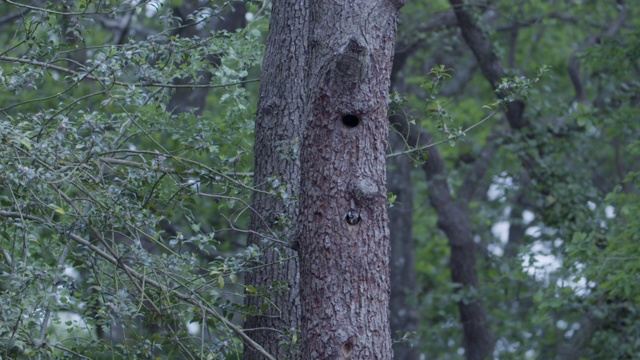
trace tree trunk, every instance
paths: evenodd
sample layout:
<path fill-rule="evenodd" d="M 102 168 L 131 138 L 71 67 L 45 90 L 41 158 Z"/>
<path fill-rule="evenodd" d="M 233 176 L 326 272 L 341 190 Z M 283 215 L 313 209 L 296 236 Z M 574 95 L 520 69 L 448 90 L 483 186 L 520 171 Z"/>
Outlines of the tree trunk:
<path fill-rule="evenodd" d="M 451 194 L 443 159 L 436 146 L 428 149 L 429 154 L 428 159 L 422 166 L 429 184 L 429 200 L 438 215 L 438 227 L 444 231 L 449 241 L 451 256 L 449 264 L 453 282 L 459 284 L 462 291 L 470 291 L 472 295 L 478 287 L 478 278 L 476 270 L 475 246 L 471 223 L 468 214 L 469 210 L 465 202 L 455 202 Z M 494 344 L 493 336 L 487 320 L 486 310 L 481 299 L 470 296 L 457 303 L 463 328 L 464 338 L 465 358 L 469 360 L 481 360 L 489 358 L 493 352 Z M 391 117 L 392 122 L 405 138 L 411 148 L 415 148 L 427 145 L 423 142 L 432 137 L 427 133 L 421 130 L 416 126 L 409 123 L 406 118 L 399 116 Z M 484 168 L 475 173 L 478 179 L 483 177 Z M 471 198 L 471 193 L 467 193 L 466 202 Z"/>
<path fill-rule="evenodd" d="M 302 318 L 302 352 L 305 359 L 392 359 L 389 323 L 389 244 L 385 171 L 387 143 L 387 101 L 398 10 L 402 1 L 320 1 L 310 2 L 309 79 L 309 110 L 306 117 L 301 158 L 301 177 L 299 253 L 300 258 Z"/>
<path fill-rule="evenodd" d="M 300 174 L 299 147 L 301 136 L 301 120 L 306 104 L 305 68 L 307 41 L 307 9 L 306 0 L 274 1 L 268 41 L 264 60 L 255 132 L 255 159 L 254 182 L 256 188 L 264 192 L 255 192 L 253 200 L 249 243 L 260 247 L 263 252 L 259 266 L 246 276 L 245 284 L 255 287 L 256 292 L 247 292 L 246 304 L 258 312 L 246 319 L 245 328 L 249 335 L 277 359 L 300 359 L 297 343 L 300 311 L 298 259 L 295 251 L 288 245 L 279 245 L 268 238 L 275 235 L 285 242 L 292 238 L 293 227 L 297 214 L 297 204 L 295 200 L 299 194 Z M 245 346 L 244 359 L 263 359 L 261 355 Z M 286 196 L 276 196 L 265 193 L 279 190 Z"/>
<path fill-rule="evenodd" d="M 417 286 L 415 264 L 415 255 L 416 247 L 413 237 L 413 185 L 411 181 L 411 171 L 414 167 L 410 159 L 406 155 L 388 158 L 389 171 L 387 175 L 388 191 L 396 196 L 394 206 L 388 210 L 391 248 L 391 285 L 390 320 L 392 335 L 396 339 L 398 331 L 402 334 L 418 331 L 418 313 L 416 308 L 417 296 Z M 400 360 L 417 360 L 419 356 L 419 348 L 407 342 L 399 342 L 393 345 L 394 358 Z M 394 151 L 403 151 L 406 147 L 406 142 L 398 133 L 391 131 L 390 136 L 390 148 Z"/>
<path fill-rule="evenodd" d="M 246 15 L 246 7 L 244 3 L 240 1 L 233 2 L 229 8 L 219 18 L 212 18 L 206 26 L 197 25 L 193 15 L 200 7 L 199 1 L 196 0 L 184 1 L 180 6 L 173 9 L 175 15 L 181 19 L 183 26 L 177 29 L 176 35 L 185 38 L 206 37 L 212 30 L 216 32 L 224 30 L 230 32 L 234 32 L 246 26 L 245 13 Z M 201 116 L 205 108 L 206 98 L 211 89 L 206 88 L 178 88 L 174 89 L 173 94 L 167 106 L 167 110 L 174 114 L 185 113 L 193 110 L 196 115 Z M 220 63 L 220 54 L 212 54 L 207 57 L 211 67 L 208 67 L 209 71 L 198 71 L 196 83 L 201 84 L 209 84 L 213 75 L 210 69 L 219 67 Z M 190 78 L 176 78 L 172 82 L 177 85 L 187 85 L 195 79 Z"/>
<path fill-rule="evenodd" d="M 390 262 L 391 289 L 390 300 L 390 321 L 392 336 L 395 340 L 398 336 L 398 332 L 403 335 L 408 332 L 417 332 L 419 328 L 417 301 L 418 290 L 415 263 L 416 244 L 413 238 L 413 200 L 414 194 L 411 173 L 414 165 L 408 156 L 394 156 L 387 159 L 388 170 L 387 177 L 387 190 L 396 196 L 394 206 L 388 210 L 391 249 Z M 395 51 L 391 77 L 391 90 L 406 94 L 407 90 L 399 86 L 398 75 L 405 65 L 410 55 L 417 47 L 398 44 Z M 403 360 L 418 360 L 420 353 L 419 348 L 408 342 L 398 342 L 393 345 L 394 359 Z M 396 128 L 389 132 L 390 152 L 405 151 L 407 143 L 404 137 Z M 394 109 L 388 119 L 392 127 L 399 120 L 394 120 L 402 115 L 403 109 Z M 398 46 L 409 50 L 398 51 Z"/>

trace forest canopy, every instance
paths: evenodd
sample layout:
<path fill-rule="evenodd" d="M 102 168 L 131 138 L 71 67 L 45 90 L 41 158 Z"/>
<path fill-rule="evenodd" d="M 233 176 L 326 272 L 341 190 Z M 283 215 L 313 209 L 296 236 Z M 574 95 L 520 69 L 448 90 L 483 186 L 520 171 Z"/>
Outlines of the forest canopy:
<path fill-rule="evenodd" d="M 157 0 L 48 1 L 4 0 L 0 10 L 0 358 L 139 358 L 238 359 L 251 350 L 266 356 L 268 347 L 244 321 L 254 316 L 284 313 L 273 297 L 290 288 L 295 279 L 275 280 L 267 285 L 249 282 L 251 272 L 289 262 L 296 252 L 290 237 L 298 220 L 282 213 L 266 219 L 258 215 L 253 201 L 263 195 L 295 207 L 299 199 L 290 182 L 274 174 L 256 182 L 256 120 L 261 111 L 261 87 L 277 86 L 259 81 L 267 69 L 283 80 L 292 75 L 285 67 L 263 68 L 272 12 L 279 2 L 243 1 Z M 577 0 L 479 1 L 409 1 L 400 9 L 388 103 L 387 193 L 391 250 L 390 326 L 396 359 L 561 359 L 636 358 L 640 348 L 640 234 L 638 184 L 640 180 L 640 7 L 632 1 Z M 273 347 L 299 358 L 300 328 L 273 329 Z M 277 158 L 283 162 L 298 158 L 300 138 L 279 140 Z"/>

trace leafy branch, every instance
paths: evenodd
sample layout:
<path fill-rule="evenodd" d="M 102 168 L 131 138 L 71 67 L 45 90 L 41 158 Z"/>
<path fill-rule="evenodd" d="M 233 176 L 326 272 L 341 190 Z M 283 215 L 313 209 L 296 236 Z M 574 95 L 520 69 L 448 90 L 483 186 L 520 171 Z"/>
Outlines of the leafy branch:
<path fill-rule="evenodd" d="M 509 78 L 502 78 L 500 83 L 494 91 L 500 95 L 496 101 L 483 107 L 491 112 L 480 120 L 472 125 L 464 129 L 453 129 L 446 125 L 451 119 L 447 111 L 437 100 L 437 94 L 443 83 L 447 79 L 451 77 L 448 73 L 451 69 L 445 69 L 443 65 L 438 65 L 433 67 L 429 74 L 429 78 L 422 86 L 428 90 L 426 99 L 427 109 L 427 113 L 431 119 L 435 119 L 438 128 L 445 138 L 441 140 L 422 146 L 412 148 L 399 152 L 388 154 L 387 157 L 392 157 L 420 152 L 447 142 L 454 147 L 456 141 L 466 136 L 468 132 L 483 124 L 500 112 L 505 111 L 509 103 L 519 98 L 526 98 L 529 92 L 534 85 L 540 81 L 541 77 L 549 71 L 549 67 L 542 66 L 534 78 L 530 79 L 520 76 Z M 391 98 L 399 99 L 399 95 L 396 95 Z M 409 122 L 415 124 L 415 119 Z"/>
<path fill-rule="evenodd" d="M 208 306 L 188 295 L 177 291 L 145 276 L 127 265 L 119 259 L 98 247 L 91 242 L 72 232 L 68 233 L 69 238 L 78 244 L 87 248 L 102 258 L 123 271 L 131 277 L 158 289 L 164 293 L 175 295 L 177 298 L 199 309 L 203 309 L 206 313 L 221 322 L 230 329 L 255 350 L 264 356 L 268 359 L 276 359 L 243 332 L 244 331 L 229 321 L 212 308 Z M 27 219 L 45 225 L 54 225 L 42 218 L 34 216 L 22 214 L 15 212 L 0 211 L 0 217 L 8 218 Z"/>
<path fill-rule="evenodd" d="M 202 88 L 213 89 L 258 82 L 260 79 L 251 79 L 246 80 L 221 84 L 174 84 L 170 83 L 144 82 L 140 82 L 134 83 L 118 81 L 113 81 L 113 84 L 120 86 L 155 87 L 182 89 L 191 89 Z M 0 61 L 12 63 L 20 63 L 45 68 L 55 70 L 90 80 L 98 81 L 102 81 L 100 78 L 89 73 L 83 73 L 49 63 L 42 62 L 34 60 L 5 56 L 0 56 Z M 73 84 L 72 87 L 76 85 L 77 84 Z"/>
<path fill-rule="evenodd" d="M 138 8 L 144 6 L 150 2 L 149 0 L 140 2 L 129 8 L 121 9 L 116 9 L 106 8 L 103 12 L 98 8 L 92 12 L 87 11 L 75 12 L 71 12 L 59 11 L 48 8 L 38 7 L 33 5 L 21 3 L 15 1 L 9 0 L 3 0 L 7 3 L 13 5 L 17 7 L 51 14 L 69 16 L 73 16 L 100 15 L 105 15 L 121 13 L 133 11 Z"/>

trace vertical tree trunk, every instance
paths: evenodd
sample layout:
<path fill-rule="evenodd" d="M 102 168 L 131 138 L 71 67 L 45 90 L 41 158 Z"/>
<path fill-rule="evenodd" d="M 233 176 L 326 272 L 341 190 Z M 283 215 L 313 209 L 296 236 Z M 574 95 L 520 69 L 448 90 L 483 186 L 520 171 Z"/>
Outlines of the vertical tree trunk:
<path fill-rule="evenodd" d="M 386 0 L 333 1 L 319 0 L 310 3 L 309 78 L 309 110 L 306 117 L 301 158 L 300 235 L 299 240 L 302 316 L 302 354 L 309 359 L 392 359 L 389 324 L 389 243 L 385 178 L 385 157 L 387 145 L 387 101 L 398 10 L 403 2 Z"/>
<path fill-rule="evenodd" d="M 387 159 L 388 170 L 387 179 L 387 190 L 397 197 L 393 207 L 388 210 L 391 248 L 390 263 L 391 288 L 390 301 L 390 319 L 392 338 L 396 338 L 399 331 L 403 335 L 407 332 L 417 332 L 419 327 L 417 304 L 418 289 L 415 262 L 416 244 L 413 238 L 413 207 L 414 191 L 411 176 L 414 165 L 408 156 L 394 156 Z M 391 90 L 403 93 L 407 92 L 398 81 L 398 74 L 404 67 L 415 46 L 397 44 L 394 59 L 391 76 Z M 397 127 L 389 132 L 390 152 L 396 152 L 405 150 L 407 145 L 405 138 L 397 124 L 400 120 L 407 121 L 402 113 L 405 109 L 394 109 L 388 119 L 391 126 Z M 398 342 L 393 345 L 394 360 L 418 360 L 420 353 L 419 348 L 408 342 Z M 410 50 L 398 51 L 398 46 Z"/>
<path fill-rule="evenodd" d="M 476 270 L 475 246 L 471 224 L 468 214 L 469 209 L 464 202 L 458 202 L 454 200 L 451 194 L 442 156 L 436 147 L 428 148 L 429 155 L 427 160 L 422 166 L 429 184 L 429 199 L 430 203 L 438 214 L 438 227 L 445 232 L 449 241 L 451 256 L 449 264 L 453 282 L 459 284 L 462 290 L 473 291 L 478 288 L 478 278 Z M 493 336 L 487 320 L 487 314 L 481 298 L 468 297 L 457 303 L 464 334 L 465 358 L 469 360 L 481 360 L 488 359 L 493 352 L 494 344 Z M 391 118 L 392 122 L 406 139 L 410 147 L 417 148 L 425 145 L 424 140 L 432 138 L 429 134 L 412 125 L 404 117 L 396 116 Z M 485 168 L 476 170 L 475 176 L 482 178 Z M 460 201 L 464 199 L 469 200 L 472 192 L 468 192 L 468 197 L 463 197 Z M 462 195 L 462 188 L 457 195 Z"/>
<path fill-rule="evenodd" d="M 197 25 L 193 13 L 200 8 L 200 2 L 196 0 L 183 1 L 180 6 L 173 8 L 173 13 L 181 19 L 183 26 L 177 29 L 175 34 L 183 38 L 206 37 L 212 30 L 217 32 L 224 30 L 230 32 L 234 32 L 246 26 L 246 18 L 245 20 L 246 8 L 244 2 L 238 1 L 231 3 L 231 5 L 220 17 L 211 19 L 207 26 Z M 210 88 L 178 88 L 173 91 L 173 94 L 167 106 L 167 110 L 175 114 L 184 113 L 194 110 L 195 115 L 200 116 L 205 109 L 206 98 L 210 91 Z M 199 71 L 197 75 L 197 84 L 209 84 L 213 75 L 211 69 L 219 67 L 221 58 L 219 54 L 212 54 L 207 57 L 211 67 L 208 67 L 209 71 Z M 177 78 L 172 81 L 177 85 L 185 85 L 195 80 L 190 78 Z"/>
<path fill-rule="evenodd" d="M 254 286 L 257 290 L 256 294 L 247 293 L 246 304 L 254 308 L 259 313 L 246 319 L 245 328 L 249 335 L 277 359 L 300 359 L 295 340 L 298 336 L 300 311 L 298 261 L 296 252 L 288 246 L 282 246 L 259 234 L 270 236 L 277 235 L 283 242 L 292 238 L 293 223 L 297 217 L 297 204 L 295 200 L 299 193 L 300 175 L 299 146 L 301 139 L 301 119 L 306 105 L 305 66 L 306 59 L 308 14 L 306 0 L 274 1 L 268 41 L 264 60 L 255 133 L 255 166 L 254 179 L 255 187 L 266 192 L 283 189 L 286 196 L 275 196 L 260 192 L 255 192 L 252 206 L 250 243 L 258 246 L 264 251 L 260 266 L 246 276 L 245 284 Z M 262 359 L 261 355 L 245 346 L 244 359 Z M 269 301 L 257 296 L 266 295 Z M 261 311 L 262 306 L 267 306 L 266 311 Z"/>
<path fill-rule="evenodd" d="M 414 255 L 416 247 L 413 237 L 413 185 L 411 181 L 411 171 L 414 167 L 410 159 L 405 156 L 388 158 L 387 190 L 397 196 L 394 205 L 388 212 L 391 249 L 390 265 L 391 277 L 390 320 L 392 335 L 395 339 L 397 333 L 413 332 L 418 330 L 418 319 L 416 307 L 417 287 L 416 280 L 415 259 Z M 399 342 L 393 345 L 394 359 L 403 360 L 418 360 L 420 351 L 410 343 Z M 406 147 L 406 142 L 398 133 L 390 131 L 390 148 L 394 151 L 403 151 Z"/>

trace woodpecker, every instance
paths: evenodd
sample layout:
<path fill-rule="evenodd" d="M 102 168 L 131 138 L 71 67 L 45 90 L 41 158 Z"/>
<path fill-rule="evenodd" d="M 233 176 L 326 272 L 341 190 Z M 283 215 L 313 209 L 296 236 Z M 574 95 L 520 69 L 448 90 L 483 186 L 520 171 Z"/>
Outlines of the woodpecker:
<path fill-rule="evenodd" d="M 349 225 L 356 225 L 361 221 L 361 217 L 358 211 L 352 208 L 346 213 L 345 219 Z"/>

